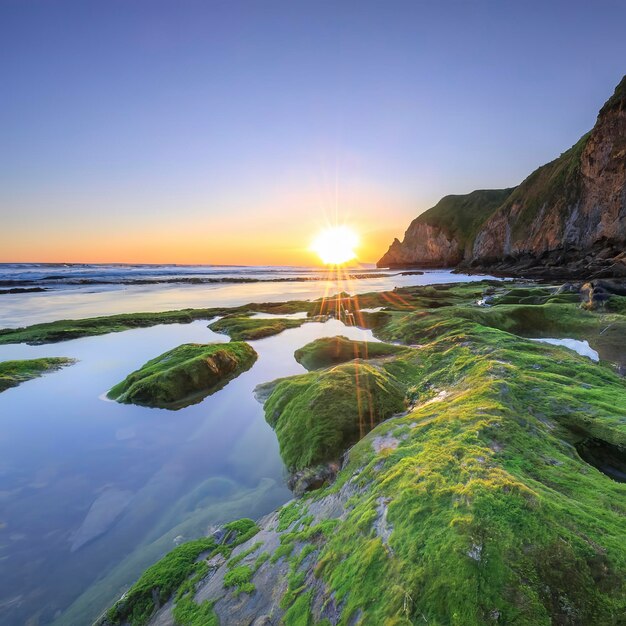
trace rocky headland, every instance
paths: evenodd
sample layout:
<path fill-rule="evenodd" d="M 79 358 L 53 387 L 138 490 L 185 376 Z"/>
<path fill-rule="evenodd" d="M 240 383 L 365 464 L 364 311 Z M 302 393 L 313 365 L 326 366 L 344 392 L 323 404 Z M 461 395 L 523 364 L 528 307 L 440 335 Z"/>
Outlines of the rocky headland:
<path fill-rule="evenodd" d="M 511 189 L 475 191 L 465 195 L 446 196 L 437 205 L 418 216 L 409 226 L 401 243 L 397 238 L 378 262 L 378 267 L 459 267 L 465 271 L 486 272 L 496 275 L 559 278 L 582 278 L 625 277 L 626 270 L 626 75 L 600 111 L 595 126 L 572 147 L 555 160 L 537 169 L 517 187 Z"/>

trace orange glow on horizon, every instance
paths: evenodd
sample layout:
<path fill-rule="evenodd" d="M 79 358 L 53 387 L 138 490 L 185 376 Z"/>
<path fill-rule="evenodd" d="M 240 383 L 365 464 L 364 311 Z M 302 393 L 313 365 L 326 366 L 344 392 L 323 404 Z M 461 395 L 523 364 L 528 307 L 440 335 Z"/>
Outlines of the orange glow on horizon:
<path fill-rule="evenodd" d="M 310 233 L 320 230 L 311 224 L 307 224 L 300 228 L 240 228 L 239 232 L 226 228 L 212 229 L 198 227 L 194 232 L 178 227 L 145 229 L 138 234 L 135 230 L 108 232 L 103 229 L 61 228 L 56 232 L 38 232 L 31 228 L 30 232 L 16 233 L 9 239 L 0 241 L 0 262 L 87 263 L 125 263 L 247 265 L 276 265 L 325 266 L 317 251 L 311 250 Z M 398 231 L 365 228 L 365 223 L 359 237 L 358 262 L 372 263 L 382 256 Z M 357 264 L 353 254 L 345 262 Z"/>

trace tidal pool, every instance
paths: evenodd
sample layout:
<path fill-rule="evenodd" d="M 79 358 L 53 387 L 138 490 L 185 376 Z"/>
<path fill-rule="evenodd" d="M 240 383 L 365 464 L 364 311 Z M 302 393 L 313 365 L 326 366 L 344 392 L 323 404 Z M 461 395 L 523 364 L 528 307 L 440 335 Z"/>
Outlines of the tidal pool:
<path fill-rule="evenodd" d="M 345 326 L 340 322 L 312 323 L 251 343 L 260 356 L 252 368 L 200 403 L 175 411 L 119 404 L 103 398 L 109 388 L 150 359 L 184 342 L 228 342 L 228 337 L 210 331 L 205 320 L 183 325 L 164 325 L 40 346 L 0 345 L 0 360 L 58 356 L 77 358 L 79 363 L 0 393 L 0 624 L 11 626 L 25 623 L 87 625 L 131 584 L 143 570 L 178 543 L 207 533 L 211 526 L 238 517 L 258 518 L 291 498 L 274 433 L 265 421 L 262 406 L 254 399 L 253 390 L 260 383 L 306 371 L 292 358 L 295 349 L 317 338 L 341 334 L 352 339 L 375 340 L 370 332 Z"/>
<path fill-rule="evenodd" d="M 593 362 L 598 362 L 600 358 L 599 353 L 590 346 L 588 340 L 578 340 L 571 338 L 531 338 L 532 341 L 554 345 L 558 346 L 562 346 L 574 351 L 580 355 L 590 358 Z"/>

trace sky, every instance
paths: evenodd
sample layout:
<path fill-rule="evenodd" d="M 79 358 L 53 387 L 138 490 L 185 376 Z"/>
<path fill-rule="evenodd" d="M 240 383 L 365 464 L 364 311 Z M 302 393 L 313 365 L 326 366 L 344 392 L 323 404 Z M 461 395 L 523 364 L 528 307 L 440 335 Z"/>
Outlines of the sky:
<path fill-rule="evenodd" d="M 327 225 L 347 224 L 360 234 L 359 261 L 375 262 L 412 219 L 447 194 L 518 185 L 534 168 L 556 157 L 593 126 L 598 111 L 626 71 L 626 3 L 619 1 L 389 1 L 307 0 L 274 1 L 0 0 L 0 262 L 116 262 L 252 264 L 308 264 L 319 262 L 308 247 L 315 234 Z"/>

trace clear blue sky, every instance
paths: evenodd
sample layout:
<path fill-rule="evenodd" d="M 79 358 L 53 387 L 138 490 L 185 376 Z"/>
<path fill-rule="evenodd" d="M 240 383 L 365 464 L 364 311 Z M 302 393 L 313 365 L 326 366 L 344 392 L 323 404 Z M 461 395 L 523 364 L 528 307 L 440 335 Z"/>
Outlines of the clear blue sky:
<path fill-rule="evenodd" d="M 0 260 L 138 261 L 274 262 L 297 261 L 316 223 L 335 214 L 357 225 L 367 243 L 366 261 L 377 260 L 393 235 L 401 236 L 410 219 L 448 193 L 516 185 L 537 166 L 559 155 L 593 125 L 597 112 L 626 71 L 626 2 L 575 2 L 259 1 L 198 2 L 145 0 L 56 1 L 0 0 Z"/>

